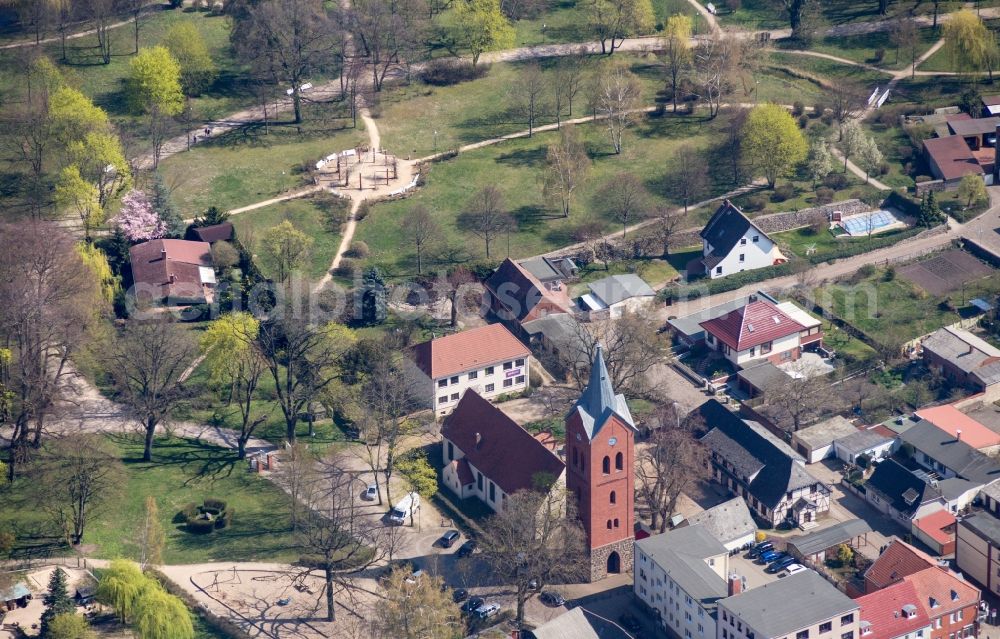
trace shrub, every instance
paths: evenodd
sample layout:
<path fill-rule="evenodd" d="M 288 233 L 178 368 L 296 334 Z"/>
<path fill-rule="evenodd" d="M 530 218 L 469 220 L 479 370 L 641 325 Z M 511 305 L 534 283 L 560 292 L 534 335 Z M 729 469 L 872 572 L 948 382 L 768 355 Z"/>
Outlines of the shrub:
<path fill-rule="evenodd" d="M 804 111 L 804 105 L 802 101 L 794 101 L 792 109 L 791 114 L 796 117 L 802 115 Z"/>
<path fill-rule="evenodd" d="M 878 168 L 878 174 L 884 176 L 889 173 L 890 169 L 890 165 L 886 162 L 882 162 Z"/>
<path fill-rule="evenodd" d="M 875 266 L 871 264 L 865 264 L 858 268 L 856 273 L 861 279 L 865 279 L 874 275 L 875 271 Z"/>
<path fill-rule="evenodd" d="M 370 203 L 366 200 L 360 204 L 355 214 L 355 219 L 359 222 L 365 219 L 370 212 Z"/>
<path fill-rule="evenodd" d="M 888 266 L 883 275 L 884 281 L 889 282 L 893 281 L 896 276 L 896 269 L 892 266 Z"/>
<path fill-rule="evenodd" d="M 342 258 L 337 267 L 333 270 L 333 274 L 339 277 L 352 278 L 357 274 L 358 267 L 354 260 L 345 257 Z"/>
<path fill-rule="evenodd" d="M 748 211 L 759 211 L 765 208 L 767 204 L 767 198 L 763 195 L 752 195 L 747 198 L 745 208 Z"/>
<path fill-rule="evenodd" d="M 222 516 L 217 518 L 215 521 L 215 529 L 223 529 L 228 528 L 231 524 L 234 514 L 233 509 L 227 509 Z"/>
<path fill-rule="evenodd" d="M 190 532 L 196 534 L 207 534 L 212 532 L 215 528 L 215 520 L 194 518 L 187 521 L 186 528 Z"/>
<path fill-rule="evenodd" d="M 785 183 L 775 187 L 774 191 L 771 196 L 771 202 L 782 202 L 792 198 L 795 196 L 795 189 L 793 185 L 789 183 Z"/>
<path fill-rule="evenodd" d="M 529 381 L 530 385 L 534 387 L 538 387 L 542 385 L 543 381 L 540 373 L 534 367 L 529 370 Z"/>
<path fill-rule="evenodd" d="M 428 63 L 420 73 L 420 79 L 425 83 L 436 86 L 448 86 L 477 79 L 486 75 L 489 69 L 488 65 L 473 66 L 451 58 L 445 58 Z"/>
<path fill-rule="evenodd" d="M 833 121 L 834 121 L 834 117 L 833 113 L 828 111 L 821 116 L 821 120 L 824 124 L 828 126 L 832 125 Z"/>
<path fill-rule="evenodd" d="M 874 59 L 874 63 L 880 63 L 884 59 L 885 53 L 885 49 L 880 47 L 875 50 Z"/>
<path fill-rule="evenodd" d="M 348 221 L 349 211 L 346 207 L 331 207 L 324 209 L 324 222 L 327 230 L 332 233 L 339 233 L 343 225 Z"/>
<path fill-rule="evenodd" d="M 204 509 L 212 509 L 217 510 L 220 512 L 226 510 L 227 503 L 222 500 L 214 498 L 206 498 L 203 503 Z"/>
<path fill-rule="evenodd" d="M 476 278 L 480 280 L 484 280 L 490 277 L 496 269 L 498 265 L 497 263 L 490 261 L 480 261 L 482 262 L 477 262 L 469 266 L 469 269 Z"/>
<path fill-rule="evenodd" d="M 350 257 L 361 259 L 368 257 L 370 251 L 366 242 L 359 240 L 351 242 L 350 246 L 346 254 L 350 255 Z"/>
<path fill-rule="evenodd" d="M 848 185 L 849 181 L 848 177 L 844 173 L 838 172 L 834 172 L 827 175 L 823 180 L 824 185 L 836 191 L 844 189 Z"/>
<path fill-rule="evenodd" d="M 809 124 L 809 117 L 804 114 L 798 117 L 798 126 L 802 129 L 806 129 Z"/>
<path fill-rule="evenodd" d="M 827 204 L 833 201 L 834 194 L 834 190 L 828 187 L 824 186 L 816 189 L 816 201 L 820 204 Z"/>
<path fill-rule="evenodd" d="M 196 504 L 192 502 L 187 504 L 174 516 L 173 521 L 175 523 L 184 523 L 198 515 L 198 508 Z"/>
<path fill-rule="evenodd" d="M 908 145 L 898 145 L 896 151 L 896 152 L 900 160 L 903 161 L 909 160 L 912 156 L 914 151 L 912 146 Z"/>
<path fill-rule="evenodd" d="M 824 103 L 820 102 L 816 102 L 813 108 L 813 117 L 820 117 L 824 115 L 827 107 Z"/>
<path fill-rule="evenodd" d="M 913 179 L 917 184 L 921 183 L 933 181 L 933 177 L 925 175 L 918 175 Z"/>

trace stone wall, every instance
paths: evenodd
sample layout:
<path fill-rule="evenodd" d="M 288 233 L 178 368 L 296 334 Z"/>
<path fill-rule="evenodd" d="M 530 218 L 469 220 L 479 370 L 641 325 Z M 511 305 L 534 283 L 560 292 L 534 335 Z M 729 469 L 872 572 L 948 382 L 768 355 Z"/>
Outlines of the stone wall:
<path fill-rule="evenodd" d="M 915 186 L 915 192 L 917 196 L 922 196 L 929 192 L 939 192 L 948 190 L 949 184 L 942 180 L 931 180 L 933 181 L 918 182 Z"/>
<path fill-rule="evenodd" d="M 635 539 L 633 537 L 609 544 L 590 550 L 590 581 L 595 582 L 608 577 L 607 562 L 612 552 L 618 552 L 620 559 L 620 574 L 631 573 L 633 569 L 633 551 Z"/>

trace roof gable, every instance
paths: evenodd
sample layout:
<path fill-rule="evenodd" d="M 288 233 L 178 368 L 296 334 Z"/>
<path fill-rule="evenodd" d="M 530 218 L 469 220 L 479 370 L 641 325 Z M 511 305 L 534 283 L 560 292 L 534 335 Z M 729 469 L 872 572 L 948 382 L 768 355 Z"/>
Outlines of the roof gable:
<path fill-rule="evenodd" d="M 736 351 L 743 351 L 756 346 L 798 333 L 805 328 L 768 300 L 752 297 L 745 306 L 720 316 L 700 323 L 705 330 Z"/>
<path fill-rule="evenodd" d="M 925 569 L 936 566 L 936 561 L 930 556 L 914 547 L 899 540 L 895 540 L 865 572 L 865 579 L 878 588 L 883 588 L 902 579 L 907 576 Z"/>
<path fill-rule="evenodd" d="M 892 508 L 901 513 L 911 516 L 918 510 L 921 505 L 941 498 L 941 492 L 936 488 L 926 483 L 923 479 L 904 467 L 894 460 L 888 459 L 878 464 L 866 483 L 866 487 L 874 488 L 891 500 Z"/>
<path fill-rule="evenodd" d="M 566 313 L 570 311 L 570 304 L 564 289 L 560 296 L 549 289 L 523 267 L 507 257 L 486 281 L 485 285 L 492 295 L 506 310 L 508 316 L 500 319 L 514 319 L 520 322 L 526 319 L 537 319 L 531 316 L 534 310 L 541 305 L 550 313 Z"/>
<path fill-rule="evenodd" d="M 613 417 L 632 430 L 636 428 L 624 395 L 615 393 L 604 359 L 602 347 L 599 343 L 596 348 L 594 360 L 592 364 L 588 384 L 570 412 L 578 414 L 589 440 L 593 440 L 603 426 Z"/>
<path fill-rule="evenodd" d="M 433 380 L 457 374 L 515 358 L 527 358 L 530 354 L 530 350 L 501 324 L 492 324 L 486 326 L 469 329 L 424 342 L 413 347 L 412 351 L 416 365 Z"/>
<path fill-rule="evenodd" d="M 442 428 L 442 435 L 462 451 L 467 461 L 495 483 L 508 495 L 520 490 L 536 489 L 536 477 L 540 474 L 547 474 L 553 481 L 563 474 L 565 465 L 553 452 L 495 406 L 470 389 L 465 392 L 455 410 L 446 418 Z"/>
<path fill-rule="evenodd" d="M 748 230 L 753 229 L 769 240 L 769 236 L 742 213 L 742 211 L 726 199 L 713 215 L 700 233 L 700 237 L 711 245 L 712 249 L 710 255 L 721 258 L 729 254 Z"/>

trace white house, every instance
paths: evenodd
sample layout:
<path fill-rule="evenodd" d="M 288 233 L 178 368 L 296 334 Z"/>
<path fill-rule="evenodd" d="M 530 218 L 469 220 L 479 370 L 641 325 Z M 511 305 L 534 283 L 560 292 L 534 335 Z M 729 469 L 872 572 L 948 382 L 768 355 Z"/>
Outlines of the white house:
<path fill-rule="evenodd" d="M 605 277 L 588 285 L 589 293 L 583 295 L 581 299 L 581 306 L 585 307 L 592 313 L 606 310 L 611 319 L 619 319 L 626 311 L 635 312 L 648 307 L 653 301 L 655 297 L 655 291 L 643 280 L 635 274 L 624 274 Z"/>
<path fill-rule="evenodd" d="M 703 243 L 703 253 L 702 262 L 706 276 L 714 279 L 742 271 L 763 268 L 788 261 L 769 236 L 744 215 L 739 209 L 726 199 L 700 233 Z"/>
<path fill-rule="evenodd" d="M 769 300 L 752 294 L 747 304 L 717 317 L 701 322 L 700 326 L 705 330 L 705 344 L 721 353 L 738 368 L 745 367 L 754 362 L 768 361 L 776 365 L 800 359 L 804 339 L 808 339 L 810 344 L 821 344 L 822 332 L 816 332 L 814 327 L 804 326 Z"/>
<path fill-rule="evenodd" d="M 565 489 L 565 463 L 548 447 L 473 390 L 465 393 L 455 409 L 445 420 L 442 429 L 443 484 L 461 499 L 476 497 L 496 512 L 500 512 L 507 497 L 520 490 L 537 490 L 542 487 L 561 491 Z"/>
<path fill-rule="evenodd" d="M 729 572 L 729 550 L 702 525 L 691 525 L 634 542 L 634 595 L 657 613 L 659 625 L 672 631 L 672 636 L 688 639 L 714 639 L 716 635 L 716 610 L 718 602 L 731 594 L 742 590 L 742 580 L 737 576 L 732 584 L 727 583 Z"/>
<path fill-rule="evenodd" d="M 472 389 L 487 399 L 528 389 L 529 383 L 529 349 L 501 324 L 491 324 L 431 340 L 414 346 L 412 353 L 416 365 L 429 379 L 426 383 L 433 410 L 438 417 L 448 415 L 456 406 L 467 389 Z"/>

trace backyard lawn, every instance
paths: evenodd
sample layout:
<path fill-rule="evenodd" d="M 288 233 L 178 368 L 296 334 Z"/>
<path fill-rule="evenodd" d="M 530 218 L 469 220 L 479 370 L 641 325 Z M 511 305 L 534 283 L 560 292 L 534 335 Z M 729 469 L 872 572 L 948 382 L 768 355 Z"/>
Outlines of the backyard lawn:
<path fill-rule="evenodd" d="M 772 235 L 783 249 L 787 249 L 799 257 L 813 256 L 813 260 L 817 260 L 827 253 L 833 253 L 845 247 L 859 244 L 863 246 L 869 241 L 867 237 L 852 237 L 845 235 L 838 238 L 828 228 L 817 232 L 811 227 L 804 227 L 799 229 L 779 233 Z M 887 231 L 871 235 L 873 240 L 881 240 L 903 233 L 906 229 Z"/>
<path fill-rule="evenodd" d="M 287 495 L 267 480 L 248 472 L 246 463 L 237 460 L 233 451 L 198 442 L 162 437 L 156 440 L 153 463 L 142 462 L 142 440 L 135 436 L 108 436 L 126 464 L 126 481 L 120 498 L 105 508 L 89 522 L 84 541 L 95 557 L 138 559 L 137 541 L 145 513 L 145 499 L 149 494 L 156 498 L 166 538 L 163 560 L 169 564 L 196 563 L 212 561 L 292 561 L 299 557 L 289 523 L 289 503 Z M 0 527 L 8 525 L 17 533 L 19 546 L 14 555 L 25 554 L 32 545 L 39 553 L 46 547 L 59 552 L 57 531 L 37 509 L 37 498 L 22 478 L 3 495 L 8 507 L 0 509 Z M 235 511 L 231 527 L 203 535 L 189 533 L 173 519 L 185 505 L 192 502 L 200 504 L 207 497 L 222 499 Z"/>
<path fill-rule="evenodd" d="M 259 241 L 266 230 L 288 219 L 293 226 L 314 240 L 308 256 L 305 273 L 310 279 L 318 279 L 326 273 L 339 246 L 341 239 L 339 231 L 333 233 L 327 220 L 328 212 L 336 208 L 341 209 L 348 206 L 346 202 L 325 194 L 319 194 L 310 197 L 289 200 L 236 215 L 231 218 L 236 228 L 238 237 L 246 239 L 251 237 Z M 257 261 L 265 276 L 269 275 L 266 266 Z"/>

